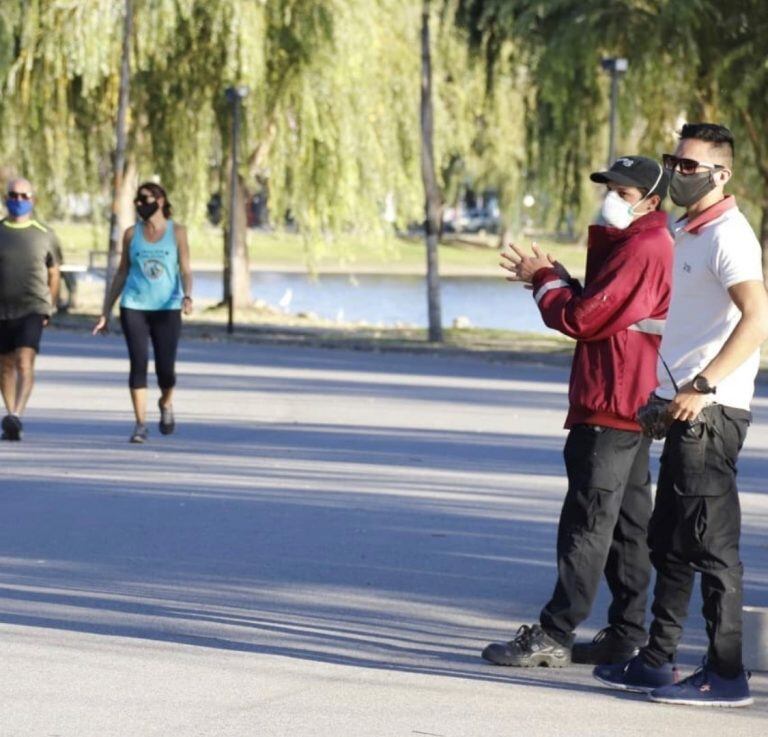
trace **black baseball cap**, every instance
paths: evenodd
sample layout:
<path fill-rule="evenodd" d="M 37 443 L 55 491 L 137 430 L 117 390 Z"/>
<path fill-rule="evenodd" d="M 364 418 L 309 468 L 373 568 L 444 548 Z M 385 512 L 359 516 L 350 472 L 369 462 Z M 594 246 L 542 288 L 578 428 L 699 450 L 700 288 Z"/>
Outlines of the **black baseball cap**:
<path fill-rule="evenodd" d="M 611 182 L 619 185 L 636 187 L 648 191 L 648 194 L 658 194 L 662 200 L 666 197 L 669 182 L 668 175 L 660 163 L 653 159 L 641 156 L 621 156 L 614 162 L 608 171 L 595 172 L 590 175 L 590 179 L 594 182 L 605 184 Z"/>

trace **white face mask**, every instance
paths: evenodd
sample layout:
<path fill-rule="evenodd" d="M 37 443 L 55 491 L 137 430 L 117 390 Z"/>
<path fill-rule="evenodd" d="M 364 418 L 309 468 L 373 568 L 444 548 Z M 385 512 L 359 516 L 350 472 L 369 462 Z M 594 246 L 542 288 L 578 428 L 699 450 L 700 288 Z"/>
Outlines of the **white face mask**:
<path fill-rule="evenodd" d="M 635 216 L 634 207 L 621 198 L 619 194 L 614 191 L 609 191 L 603 202 L 601 210 L 601 214 L 606 223 L 610 226 L 622 230 L 627 228 L 633 221 Z"/>
<path fill-rule="evenodd" d="M 657 161 L 659 168 L 659 173 L 655 182 L 647 194 L 634 205 L 629 205 L 616 191 L 609 191 L 603 202 L 601 210 L 601 215 L 608 225 L 622 230 L 627 228 L 631 224 L 635 218 L 635 208 L 639 205 L 652 194 L 658 185 L 663 175 L 663 169 Z"/>

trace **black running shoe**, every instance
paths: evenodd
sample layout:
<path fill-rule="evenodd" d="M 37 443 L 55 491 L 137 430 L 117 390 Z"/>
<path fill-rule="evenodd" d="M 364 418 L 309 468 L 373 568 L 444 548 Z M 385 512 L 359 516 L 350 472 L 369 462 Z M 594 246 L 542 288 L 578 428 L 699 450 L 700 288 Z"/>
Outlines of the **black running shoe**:
<path fill-rule="evenodd" d="M 561 644 L 546 634 L 540 626 L 535 624 L 531 626 L 524 625 L 519 628 L 514 639 L 506 643 L 491 643 L 482 651 L 482 657 L 493 664 L 506 666 L 525 667 L 543 666 L 548 667 L 563 667 L 569 665 L 571 661 L 570 648 Z"/>
<path fill-rule="evenodd" d="M 129 442 L 134 443 L 140 444 L 146 442 L 148 435 L 148 430 L 146 425 L 140 423 L 136 423 L 132 434 Z"/>
<path fill-rule="evenodd" d="M 158 404 L 161 415 L 159 426 L 160 433 L 164 435 L 168 435 L 173 433 L 175 428 L 175 421 L 172 407 L 171 405 L 163 406 L 159 399 Z"/>
<path fill-rule="evenodd" d="M 19 441 L 22 437 L 23 426 L 21 420 L 17 415 L 11 415 L 9 414 L 4 417 L 1 424 L 2 428 L 2 439 L 10 441 Z"/>
<path fill-rule="evenodd" d="M 571 659 L 573 663 L 599 665 L 607 665 L 627 662 L 639 652 L 638 646 L 620 635 L 610 626 L 599 631 L 591 642 L 574 643 L 571 650 Z"/>

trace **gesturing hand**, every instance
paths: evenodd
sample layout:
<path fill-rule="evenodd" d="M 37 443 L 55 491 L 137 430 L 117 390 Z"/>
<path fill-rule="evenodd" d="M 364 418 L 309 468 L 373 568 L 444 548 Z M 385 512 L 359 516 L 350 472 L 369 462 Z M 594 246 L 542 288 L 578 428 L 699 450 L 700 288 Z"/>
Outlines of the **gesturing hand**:
<path fill-rule="evenodd" d="M 530 284 L 535 273 L 543 268 L 560 268 L 565 271 L 551 255 L 543 253 L 535 243 L 532 246 L 533 255 L 528 255 L 513 244 L 508 245 L 512 252 L 502 252 L 500 266 L 513 275 L 505 277 L 507 281 L 519 281 Z"/>

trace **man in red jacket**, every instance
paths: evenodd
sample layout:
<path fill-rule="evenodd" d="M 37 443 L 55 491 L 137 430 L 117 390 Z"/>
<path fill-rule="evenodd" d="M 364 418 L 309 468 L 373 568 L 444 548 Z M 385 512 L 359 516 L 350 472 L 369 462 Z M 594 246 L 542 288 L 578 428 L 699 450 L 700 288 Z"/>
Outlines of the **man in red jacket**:
<path fill-rule="evenodd" d="M 508 280 L 529 283 L 545 324 L 577 340 L 569 386 L 569 409 L 565 424 L 569 431 L 564 450 L 568 487 L 560 517 L 557 540 L 557 580 L 553 595 L 541 612 L 539 624 L 521 626 L 511 642 L 489 644 L 481 656 L 496 665 L 561 667 L 574 662 L 599 664 L 621 662 L 646 642 L 645 611 L 651 568 L 647 543 L 647 530 L 652 508 L 649 466 L 649 439 L 643 436 L 635 414 L 657 385 L 656 370 L 657 353 L 670 298 L 673 250 L 666 214 L 659 209 L 669 184 L 663 168 L 654 160 L 638 156 L 620 157 L 607 171 L 591 174 L 591 180 L 608 186 L 602 212 L 605 225 L 591 225 L 589 232 L 585 286 L 570 277 L 563 267 L 534 247 L 532 256 L 514 247 L 501 265 L 513 274 Z M 603 571 L 613 598 L 608 614 L 608 624 L 591 643 L 573 643 L 575 628 L 589 615 Z"/>

